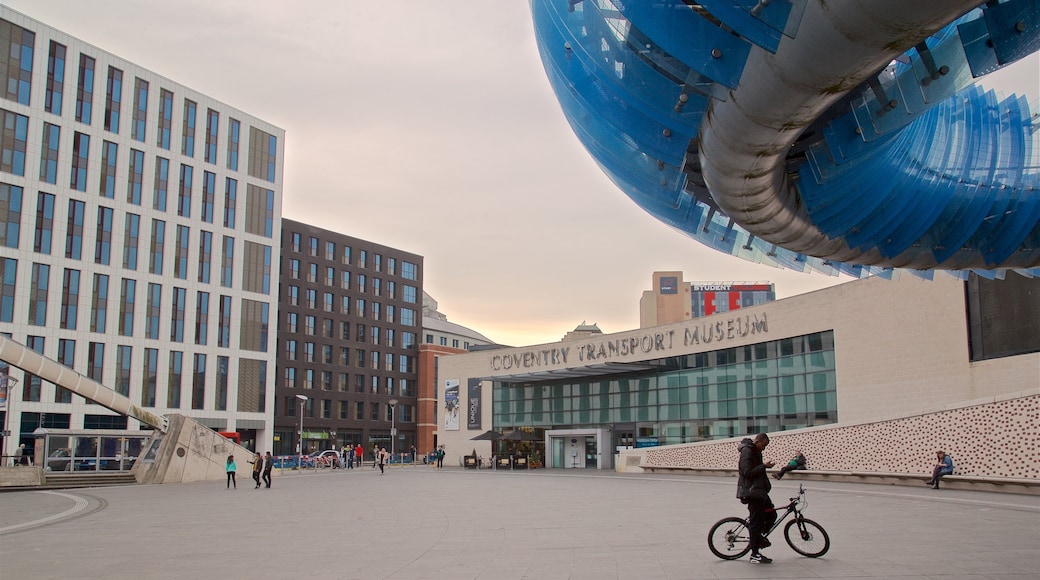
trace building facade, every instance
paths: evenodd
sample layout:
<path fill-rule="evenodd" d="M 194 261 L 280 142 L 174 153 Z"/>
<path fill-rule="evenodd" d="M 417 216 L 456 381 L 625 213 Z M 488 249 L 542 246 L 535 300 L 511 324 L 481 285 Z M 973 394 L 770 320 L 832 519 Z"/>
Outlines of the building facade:
<path fill-rule="evenodd" d="M 219 431 L 238 431 L 248 446 L 268 447 L 271 443 L 274 394 L 275 339 L 270 327 L 277 314 L 273 265 L 278 262 L 284 132 L 271 124 L 0 5 L 0 114 L 3 118 L 0 161 L 0 332 L 124 395 L 156 414 L 186 414 Z M 8 373 L 18 381 L 9 394 L 5 422 L 14 435 L 4 446 L 5 454 L 23 441 L 30 448 L 36 427 L 139 429 L 141 425 L 10 366 Z"/>
<path fill-rule="evenodd" d="M 454 430 L 440 426 L 438 434 L 449 452 L 450 463 L 476 446 L 479 453 L 490 454 L 490 443 L 469 441 L 485 429 L 530 431 L 538 437 L 534 450 L 543 453 L 547 467 L 610 468 L 614 453 L 621 448 L 682 444 L 767 432 L 772 433 L 911 416 L 925 410 L 1040 391 L 1040 338 L 1034 328 L 1040 313 L 1040 281 L 1009 273 L 1006 280 L 963 282 L 947 276 L 928 282 L 908 275 L 891 280 L 868 278 L 789 298 L 683 322 L 571 341 L 442 357 L 438 369 L 438 385 L 481 385 L 478 390 L 460 389 L 455 406 L 467 410 L 477 397 L 482 414 L 479 430 L 460 423 Z"/>
<path fill-rule="evenodd" d="M 436 431 L 439 416 L 437 403 L 440 396 L 436 380 L 438 360 L 441 356 L 466 353 L 473 349 L 480 349 L 496 344 L 480 333 L 468 328 L 448 321 L 447 316 L 439 311 L 437 301 L 424 292 L 423 303 L 423 341 L 419 349 L 419 399 L 418 403 L 417 448 L 422 453 L 432 452 L 438 445 Z"/>
<path fill-rule="evenodd" d="M 684 282 L 683 273 L 678 271 L 653 272 L 652 281 L 652 290 L 644 291 L 640 301 L 640 327 L 643 328 L 682 321 L 773 301 L 776 297 L 774 285 L 768 282 Z"/>
<path fill-rule="evenodd" d="M 419 342 L 422 330 L 423 257 L 288 219 L 282 221 L 282 260 L 279 279 L 278 364 L 274 418 L 276 435 L 272 452 L 279 456 L 298 453 L 302 418 L 303 453 L 361 444 L 367 453 L 376 445 L 398 452 L 409 451 L 416 442 Z M 391 429 L 398 431 L 393 443 Z"/>

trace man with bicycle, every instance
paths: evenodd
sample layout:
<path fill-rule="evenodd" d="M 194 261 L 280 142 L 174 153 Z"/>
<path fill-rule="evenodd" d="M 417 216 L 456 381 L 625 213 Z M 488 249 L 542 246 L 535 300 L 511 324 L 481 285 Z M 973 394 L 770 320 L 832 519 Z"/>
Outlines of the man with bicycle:
<path fill-rule="evenodd" d="M 749 513 L 748 526 L 750 536 L 749 540 L 751 551 L 750 562 L 757 564 L 769 564 L 773 560 L 760 553 L 760 549 L 770 546 L 770 542 L 763 536 L 763 532 L 770 529 L 775 522 L 777 516 L 769 495 L 771 487 L 766 470 L 774 466 L 774 461 L 763 462 L 762 452 L 769 443 L 769 437 L 764 433 L 758 433 L 754 439 L 744 438 L 739 447 L 740 455 L 738 470 L 738 479 L 737 496 L 748 508 Z"/>

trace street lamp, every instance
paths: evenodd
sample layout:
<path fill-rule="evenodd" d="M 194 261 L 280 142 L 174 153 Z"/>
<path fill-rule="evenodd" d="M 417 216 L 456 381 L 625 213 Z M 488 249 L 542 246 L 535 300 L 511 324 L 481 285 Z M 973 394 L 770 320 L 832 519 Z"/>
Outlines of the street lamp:
<path fill-rule="evenodd" d="M 296 398 L 302 401 L 300 405 L 300 427 L 299 432 L 298 455 L 298 467 L 301 471 L 303 467 L 302 461 L 303 449 L 302 445 L 303 441 L 303 423 L 304 409 L 306 402 L 309 398 L 305 395 L 301 394 L 295 394 Z"/>
<path fill-rule="evenodd" d="M 4 453 L 9 446 L 8 441 L 10 438 L 10 432 L 8 429 L 8 418 L 11 414 L 11 403 L 13 390 L 20 380 L 5 373 L 0 376 L 0 390 L 4 391 L 5 395 L 4 417 L 2 434 L 3 438 L 3 445 L 0 449 L 0 463 L 5 463 L 7 455 Z M 18 441 L 16 437 L 15 444 L 17 449 Z"/>
<path fill-rule="evenodd" d="M 390 398 L 388 402 L 391 412 L 391 419 L 392 423 L 391 430 L 391 462 L 393 458 L 395 451 L 396 430 L 395 425 L 395 419 L 396 417 L 395 408 L 398 402 L 397 398 Z"/>

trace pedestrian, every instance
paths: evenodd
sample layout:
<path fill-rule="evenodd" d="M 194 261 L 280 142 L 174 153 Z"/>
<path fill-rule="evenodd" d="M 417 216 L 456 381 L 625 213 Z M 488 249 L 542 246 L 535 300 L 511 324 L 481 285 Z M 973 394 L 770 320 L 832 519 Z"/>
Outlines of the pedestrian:
<path fill-rule="evenodd" d="M 775 466 L 773 461 L 763 463 L 762 452 L 770 442 L 766 433 L 759 433 L 754 440 L 747 438 L 743 439 L 739 446 L 740 456 L 738 467 L 737 497 L 748 507 L 749 514 L 748 527 L 751 552 L 750 562 L 756 564 L 769 564 L 773 560 L 760 553 L 760 549 L 769 547 L 770 543 L 763 535 L 775 523 L 777 515 L 769 496 L 771 486 L 766 470 Z"/>
<path fill-rule="evenodd" d="M 248 462 L 253 465 L 252 473 L 252 477 L 255 483 L 255 489 L 260 489 L 261 475 L 263 464 L 263 456 L 258 452 L 256 452 L 253 461 Z"/>
<path fill-rule="evenodd" d="M 411 462 L 413 464 L 415 464 L 417 460 L 417 451 L 415 446 L 411 445 L 410 449 L 412 457 Z"/>
<path fill-rule="evenodd" d="M 230 454 L 227 458 L 226 462 L 227 484 L 227 488 L 231 489 L 233 484 L 235 489 L 237 489 L 236 475 L 237 467 L 233 454 Z"/>
<path fill-rule="evenodd" d="M 937 462 L 933 467 L 932 478 L 925 484 L 935 489 L 939 489 L 939 482 L 944 475 L 949 475 L 953 473 L 954 467 L 952 457 L 941 450 L 936 452 Z"/>
<path fill-rule="evenodd" d="M 807 470 L 807 461 L 802 451 L 797 449 L 795 456 L 784 466 L 780 469 L 778 473 L 774 474 L 775 479 L 780 480 L 788 471 L 797 470 Z"/>
<path fill-rule="evenodd" d="M 443 444 L 437 451 L 437 456 L 436 466 L 439 470 L 443 468 L 444 457 L 446 453 Z"/>
<path fill-rule="evenodd" d="M 341 450 L 341 464 L 344 469 L 348 469 L 348 456 L 352 454 L 352 449 L 348 446 L 345 443 Z"/>
<path fill-rule="evenodd" d="M 271 488 L 271 476 L 273 465 L 273 458 L 270 451 L 267 451 L 264 459 L 263 476 L 263 480 L 265 484 L 266 488 Z"/>
<path fill-rule="evenodd" d="M 377 454 L 377 458 L 378 464 L 381 474 L 385 473 L 384 472 L 384 466 L 389 456 L 389 454 L 383 446 Z"/>
<path fill-rule="evenodd" d="M 355 458 L 355 463 L 358 468 L 361 469 L 363 468 L 362 459 L 363 461 L 363 448 L 359 442 L 354 450 Z"/>
<path fill-rule="evenodd" d="M 24 453 L 25 443 L 21 443 L 16 449 L 14 453 L 13 466 L 21 465 Z"/>

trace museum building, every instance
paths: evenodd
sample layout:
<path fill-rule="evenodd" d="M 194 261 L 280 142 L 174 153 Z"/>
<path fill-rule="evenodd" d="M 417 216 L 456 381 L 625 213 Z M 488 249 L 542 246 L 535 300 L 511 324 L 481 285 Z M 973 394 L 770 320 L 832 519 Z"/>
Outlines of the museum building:
<path fill-rule="evenodd" d="M 866 424 L 982 402 L 1023 398 L 1034 406 L 1040 393 L 1040 340 L 1034 326 L 1040 318 L 1040 281 L 1008 272 L 1006 279 L 989 280 L 972 275 L 966 282 L 944 275 L 929 281 L 898 272 L 892 280 L 871 277 L 780 300 L 671 324 L 542 345 L 490 350 L 441 357 L 437 371 L 444 417 L 438 426 L 438 440 L 445 445 L 449 465 L 474 452 L 490 457 L 493 443 L 471 439 L 487 430 L 528 432 L 536 442 L 528 449 L 552 468 L 614 468 L 618 450 L 720 440 L 760 432 L 776 433 Z"/>

